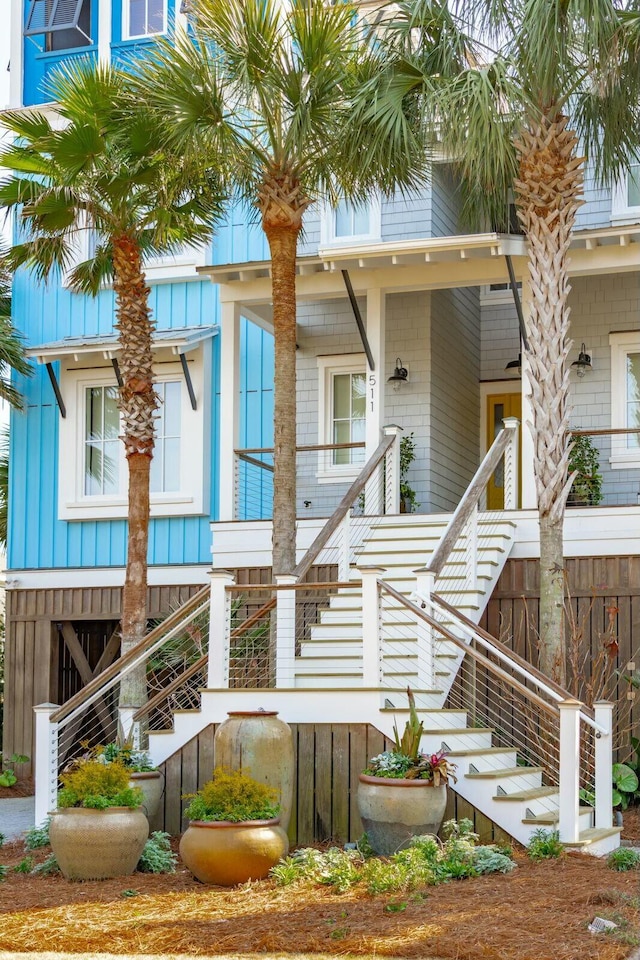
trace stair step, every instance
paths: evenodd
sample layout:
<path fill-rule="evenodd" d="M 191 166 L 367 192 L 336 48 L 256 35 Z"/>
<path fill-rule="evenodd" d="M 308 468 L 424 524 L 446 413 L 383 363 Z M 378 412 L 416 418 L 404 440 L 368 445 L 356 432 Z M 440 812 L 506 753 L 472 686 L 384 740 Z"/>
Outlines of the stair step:
<path fill-rule="evenodd" d="M 468 726 L 467 727 L 455 728 L 450 728 L 446 730 L 446 734 L 491 734 L 495 732 L 495 728 L 484 728 Z M 426 735 L 436 735 L 445 731 L 440 728 L 436 728 L 434 729 L 424 729 L 423 732 Z"/>
<path fill-rule="evenodd" d="M 471 757 L 476 756 L 508 754 L 515 753 L 516 751 L 515 747 L 511 748 L 495 747 L 489 747 L 485 748 L 466 749 L 447 751 L 447 756 L 458 757 Z"/>
<path fill-rule="evenodd" d="M 505 801 L 524 801 L 538 799 L 558 795 L 558 788 L 550 786 L 547 787 L 543 786 L 509 794 L 498 794 L 494 795 L 493 799 L 500 802 Z"/>
<path fill-rule="evenodd" d="M 571 848 L 581 847 L 590 845 L 599 841 L 616 835 L 621 833 L 623 827 L 612 827 L 610 828 L 588 828 L 579 832 L 579 837 L 577 841 L 572 843 L 564 843 L 564 846 Z"/>
<path fill-rule="evenodd" d="M 544 767 L 529 767 L 517 766 L 513 767 L 498 768 L 486 771 L 466 772 L 465 777 L 469 779 L 498 779 L 504 777 L 518 776 L 537 773 L 544 773 Z"/>
<path fill-rule="evenodd" d="M 557 825 L 559 817 L 559 811 L 550 811 L 539 814 L 527 816 L 521 819 L 523 824 L 543 826 L 552 826 Z M 579 811 L 579 816 L 590 814 L 594 812 L 593 808 L 588 806 L 580 806 Z"/>

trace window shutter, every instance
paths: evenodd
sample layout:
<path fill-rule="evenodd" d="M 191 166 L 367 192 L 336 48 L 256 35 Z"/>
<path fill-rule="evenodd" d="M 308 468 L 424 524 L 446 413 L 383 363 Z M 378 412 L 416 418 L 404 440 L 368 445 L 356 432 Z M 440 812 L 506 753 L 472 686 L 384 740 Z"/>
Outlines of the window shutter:
<path fill-rule="evenodd" d="M 82 8 L 85 0 L 32 0 L 28 13 L 24 35 L 29 36 L 77 28 Z"/>

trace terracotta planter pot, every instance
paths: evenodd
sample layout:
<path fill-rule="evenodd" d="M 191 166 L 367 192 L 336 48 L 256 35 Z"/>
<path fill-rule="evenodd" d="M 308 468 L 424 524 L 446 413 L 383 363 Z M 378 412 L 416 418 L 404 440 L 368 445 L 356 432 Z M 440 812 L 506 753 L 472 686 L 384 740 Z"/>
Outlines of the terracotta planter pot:
<path fill-rule="evenodd" d="M 144 772 L 135 772 L 131 774 L 129 781 L 131 787 L 139 787 L 145 796 L 142 805 L 142 811 L 150 822 L 153 818 L 158 810 L 164 789 L 164 777 L 160 771 L 146 771 Z"/>
<path fill-rule="evenodd" d="M 292 808 L 294 775 L 294 754 L 292 734 L 289 725 L 278 717 L 277 712 L 261 711 L 247 712 L 230 712 L 227 720 L 222 723 L 215 733 L 214 744 L 215 766 L 245 771 L 252 779 L 276 789 L 280 808 L 280 824 L 287 831 Z"/>
<path fill-rule="evenodd" d="M 105 879 L 133 874 L 149 834 L 149 824 L 141 808 L 113 807 L 105 810 L 96 810 L 80 808 L 64 808 L 53 812 L 49 831 L 51 847 L 65 878 L 71 880 Z"/>
<path fill-rule="evenodd" d="M 379 855 L 388 856 L 408 846 L 412 837 L 427 834 L 437 834 L 443 818 L 446 805 L 446 784 L 435 787 L 430 782 L 422 780 L 381 778 L 361 774 L 359 778 L 358 797 L 358 806 L 363 825 L 373 850 Z"/>
<path fill-rule="evenodd" d="M 192 821 L 181 839 L 179 851 L 182 860 L 195 877 L 203 883 L 232 886 L 254 879 L 261 879 L 267 876 L 269 871 L 288 851 L 289 845 L 287 836 L 278 819 L 250 821 L 241 823 Z"/>

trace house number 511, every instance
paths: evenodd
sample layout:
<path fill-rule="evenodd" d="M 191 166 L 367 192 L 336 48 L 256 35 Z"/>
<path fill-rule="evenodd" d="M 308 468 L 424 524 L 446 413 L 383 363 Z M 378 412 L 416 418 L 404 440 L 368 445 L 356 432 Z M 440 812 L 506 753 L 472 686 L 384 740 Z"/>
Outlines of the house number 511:
<path fill-rule="evenodd" d="M 373 412 L 374 408 L 375 390 L 375 386 L 377 382 L 377 377 L 373 374 L 369 375 L 369 379 L 371 411 Z"/>

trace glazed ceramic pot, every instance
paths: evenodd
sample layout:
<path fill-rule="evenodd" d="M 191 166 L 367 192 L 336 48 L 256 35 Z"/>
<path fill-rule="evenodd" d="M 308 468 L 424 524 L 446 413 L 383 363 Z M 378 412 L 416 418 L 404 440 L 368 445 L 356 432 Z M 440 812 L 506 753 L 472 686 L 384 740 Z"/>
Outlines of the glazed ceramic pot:
<path fill-rule="evenodd" d="M 294 777 L 294 754 L 292 733 L 288 724 L 279 718 L 277 712 L 259 710 L 250 712 L 230 712 L 227 719 L 216 730 L 214 741 L 215 766 L 241 770 L 253 779 L 276 789 L 280 808 L 280 824 L 287 831 L 292 808 Z"/>
<path fill-rule="evenodd" d="M 249 821 L 243 823 L 192 821 L 180 841 L 180 857 L 192 874 L 203 883 L 230 886 L 266 877 L 273 866 L 288 853 L 289 844 L 286 833 L 280 825 L 280 819 Z"/>
<path fill-rule="evenodd" d="M 132 874 L 135 870 L 149 834 L 149 823 L 141 808 L 113 807 L 103 810 L 76 808 L 62 808 L 52 813 L 49 831 L 51 847 L 64 877 L 70 880 L 104 879 Z"/>
<path fill-rule="evenodd" d="M 373 850 L 379 855 L 388 856 L 408 846 L 412 837 L 427 834 L 437 834 L 443 819 L 447 798 L 447 789 L 445 784 L 435 787 L 429 781 L 414 779 L 398 779 L 374 777 L 362 773 L 359 778 L 358 795 L 358 806 L 364 829 Z"/>
<path fill-rule="evenodd" d="M 150 822 L 153 819 L 158 810 L 164 789 L 164 775 L 159 771 L 145 771 L 141 772 L 134 772 L 130 774 L 129 784 L 132 788 L 139 787 L 142 791 L 144 798 L 142 802 L 142 811 Z"/>

